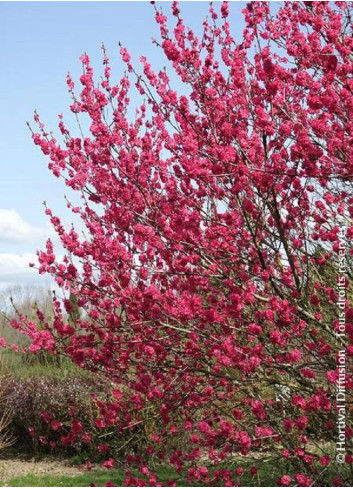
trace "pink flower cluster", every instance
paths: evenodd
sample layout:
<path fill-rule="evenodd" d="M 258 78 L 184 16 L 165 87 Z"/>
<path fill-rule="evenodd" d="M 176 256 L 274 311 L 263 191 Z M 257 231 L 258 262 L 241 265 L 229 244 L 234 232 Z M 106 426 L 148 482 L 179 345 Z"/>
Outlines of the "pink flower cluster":
<path fill-rule="evenodd" d="M 73 80 L 68 76 L 68 87 L 73 97 L 72 112 L 90 119 L 89 135 L 74 137 L 60 118 L 61 141 L 52 137 L 41 123 L 32 139 L 48 157 L 50 170 L 83 198 L 80 205 L 68 202 L 68 207 L 81 219 L 86 233 L 65 230 L 59 218 L 46 210 L 67 254 L 59 261 L 51 242 L 38 254 L 39 272 L 53 275 L 67 300 L 54 300 L 55 320 L 45 322 L 40 330 L 24 319 L 16 325 L 32 338 L 31 350 L 47 349 L 64 352 L 82 367 L 102 371 L 115 382 L 119 395 L 113 404 L 101 406 L 101 426 L 125 419 L 125 428 L 136 432 L 126 407 L 143 417 L 153 410 L 156 421 L 144 453 L 127 459 L 132 464 L 147 467 L 149 459 L 168 461 L 179 470 L 188 466 L 188 480 L 236 484 L 242 471 L 207 471 L 204 459 L 212 466 L 229 459 L 236 453 L 245 455 L 255 451 L 278 454 L 293 470 L 278 475 L 279 486 L 309 486 L 322 481 L 322 468 L 332 463 L 325 447 L 332 442 L 336 417 L 334 394 L 336 375 L 336 352 L 343 347 L 337 334 L 337 290 L 333 271 L 339 261 L 340 231 L 338 223 L 344 222 L 348 236 L 352 236 L 353 196 L 351 183 L 353 172 L 353 70 L 350 2 L 284 2 L 275 13 L 268 2 L 250 2 L 243 10 L 245 25 L 242 42 L 236 42 L 230 24 L 231 5 L 224 3 L 219 13 L 211 6 L 209 20 L 205 20 L 201 38 L 185 26 L 177 4 L 173 5 L 174 29 L 158 7 L 155 12 L 161 40 L 156 41 L 164 53 L 173 76 L 162 70 L 156 73 L 145 58 L 141 58 L 141 74 L 132 65 L 128 50 L 121 48 L 121 58 L 128 71 L 116 85 L 112 85 L 108 58 L 104 52 L 104 81 L 97 86 L 88 55 L 82 56 L 81 92 L 76 95 Z M 158 483 L 153 472 L 143 469 L 141 479 L 128 475 L 125 484 Z M 351 314 L 347 316 L 345 344 L 348 359 L 352 357 L 353 327 Z M 168 440 L 186 434 L 189 439 L 170 454 Z M 134 119 L 130 114 L 130 97 L 144 96 Z M 352 366 L 348 364 L 345 384 L 347 396 L 353 391 Z M 71 298 L 75 297 L 82 314 L 74 319 Z M 347 244 L 347 267 L 352 265 L 352 247 Z M 182 95 L 173 87 L 175 78 L 184 86 Z M 347 279 L 347 306 L 353 290 Z M 313 445 L 322 447 L 321 453 L 312 452 Z M 352 438 L 351 426 L 347 426 L 347 440 Z M 113 467 L 113 459 L 107 459 L 105 467 Z"/>

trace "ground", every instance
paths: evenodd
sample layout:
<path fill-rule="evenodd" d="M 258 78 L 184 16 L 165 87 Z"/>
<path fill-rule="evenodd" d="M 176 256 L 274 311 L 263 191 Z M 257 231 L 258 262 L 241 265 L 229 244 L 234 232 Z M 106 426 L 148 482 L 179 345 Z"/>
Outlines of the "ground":
<path fill-rule="evenodd" d="M 19 459 L 15 458 L 11 459 L 0 460 L 0 482 L 2 486 L 9 486 L 9 481 L 15 478 L 21 478 L 30 475 L 35 477 L 49 474 L 61 476 L 73 476 L 78 475 L 82 472 L 67 463 L 67 462 L 56 459 L 47 459 L 43 460 L 29 459 Z"/>

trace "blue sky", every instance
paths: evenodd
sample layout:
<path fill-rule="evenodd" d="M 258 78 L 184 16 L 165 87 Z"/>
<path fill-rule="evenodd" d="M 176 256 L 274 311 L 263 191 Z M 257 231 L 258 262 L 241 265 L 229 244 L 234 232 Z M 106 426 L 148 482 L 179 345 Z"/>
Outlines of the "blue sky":
<path fill-rule="evenodd" d="M 25 121 L 31 121 L 34 108 L 38 111 L 48 128 L 56 130 L 57 116 L 61 112 L 65 114 L 70 103 L 65 84 L 66 73 L 70 70 L 75 80 L 81 75 L 81 65 L 77 58 L 86 51 L 93 61 L 99 79 L 102 41 L 106 45 L 114 71 L 118 76 L 122 67 L 118 53 L 118 41 L 126 46 L 136 61 L 143 55 L 147 56 L 154 67 L 163 67 L 166 63 L 161 51 L 151 43 L 152 37 L 158 37 L 158 29 L 154 20 L 153 8 L 148 1 L 131 2 L 0 2 L 0 64 L 1 68 L 0 87 L 0 163 L 1 169 L 0 192 L 0 288 L 17 283 L 35 283 L 40 279 L 35 272 L 27 267 L 36 250 L 42 248 L 51 231 L 44 212 L 43 201 L 70 222 L 63 197 L 65 189 L 61 181 L 52 176 L 47 167 L 47 160 L 33 144 Z M 198 30 L 208 10 L 208 1 L 180 2 L 186 25 Z M 245 2 L 232 2 L 231 13 L 233 28 L 241 28 L 241 11 Z M 168 13 L 171 2 L 158 2 Z"/>

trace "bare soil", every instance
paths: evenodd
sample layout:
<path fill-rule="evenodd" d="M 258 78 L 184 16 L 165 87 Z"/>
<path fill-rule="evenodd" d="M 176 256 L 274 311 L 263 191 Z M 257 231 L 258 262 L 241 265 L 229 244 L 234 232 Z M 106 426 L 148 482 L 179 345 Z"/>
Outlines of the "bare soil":
<path fill-rule="evenodd" d="M 0 460 L 0 483 L 4 484 L 9 480 L 16 477 L 25 476 L 29 474 L 36 475 L 51 474 L 55 474 L 69 476 L 74 476 L 80 474 L 79 469 L 69 465 L 68 463 L 62 460 L 54 459 L 47 459 L 43 460 L 14 458 L 12 459 L 8 459 Z"/>

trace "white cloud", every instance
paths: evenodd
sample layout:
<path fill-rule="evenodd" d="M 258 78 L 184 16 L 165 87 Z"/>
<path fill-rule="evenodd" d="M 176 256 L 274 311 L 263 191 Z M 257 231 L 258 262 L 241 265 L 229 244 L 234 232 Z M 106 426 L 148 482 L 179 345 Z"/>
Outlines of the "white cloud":
<path fill-rule="evenodd" d="M 31 275 L 38 274 L 38 272 L 29 267 L 29 263 L 38 263 L 38 260 L 36 254 L 32 253 L 14 254 L 16 253 L 0 253 L 0 277 L 8 277 L 16 275 L 16 276 L 26 274 Z"/>
<path fill-rule="evenodd" d="M 46 285 L 52 281 L 51 277 L 47 275 L 40 275 L 37 269 L 29 267 L 29 263 L 34 263 L 38 266 L 38 259 L 35 253 L 25 253 L 21 254 L 11 253 L 0 253 L 0 291 L 15 285 L 27 285 L 29 286 Z"/>
<path fill-rule="evenodd" d="M 0 242 L 10 242 L 14 243 L 19 242 L 34 242 L 39 239 L 44 239 L 53 235 L 53 231 L 51 227 L 52 226 L 40 227 L 33 226 L 27 222 L 13 209 L 0 209 Z"/>

